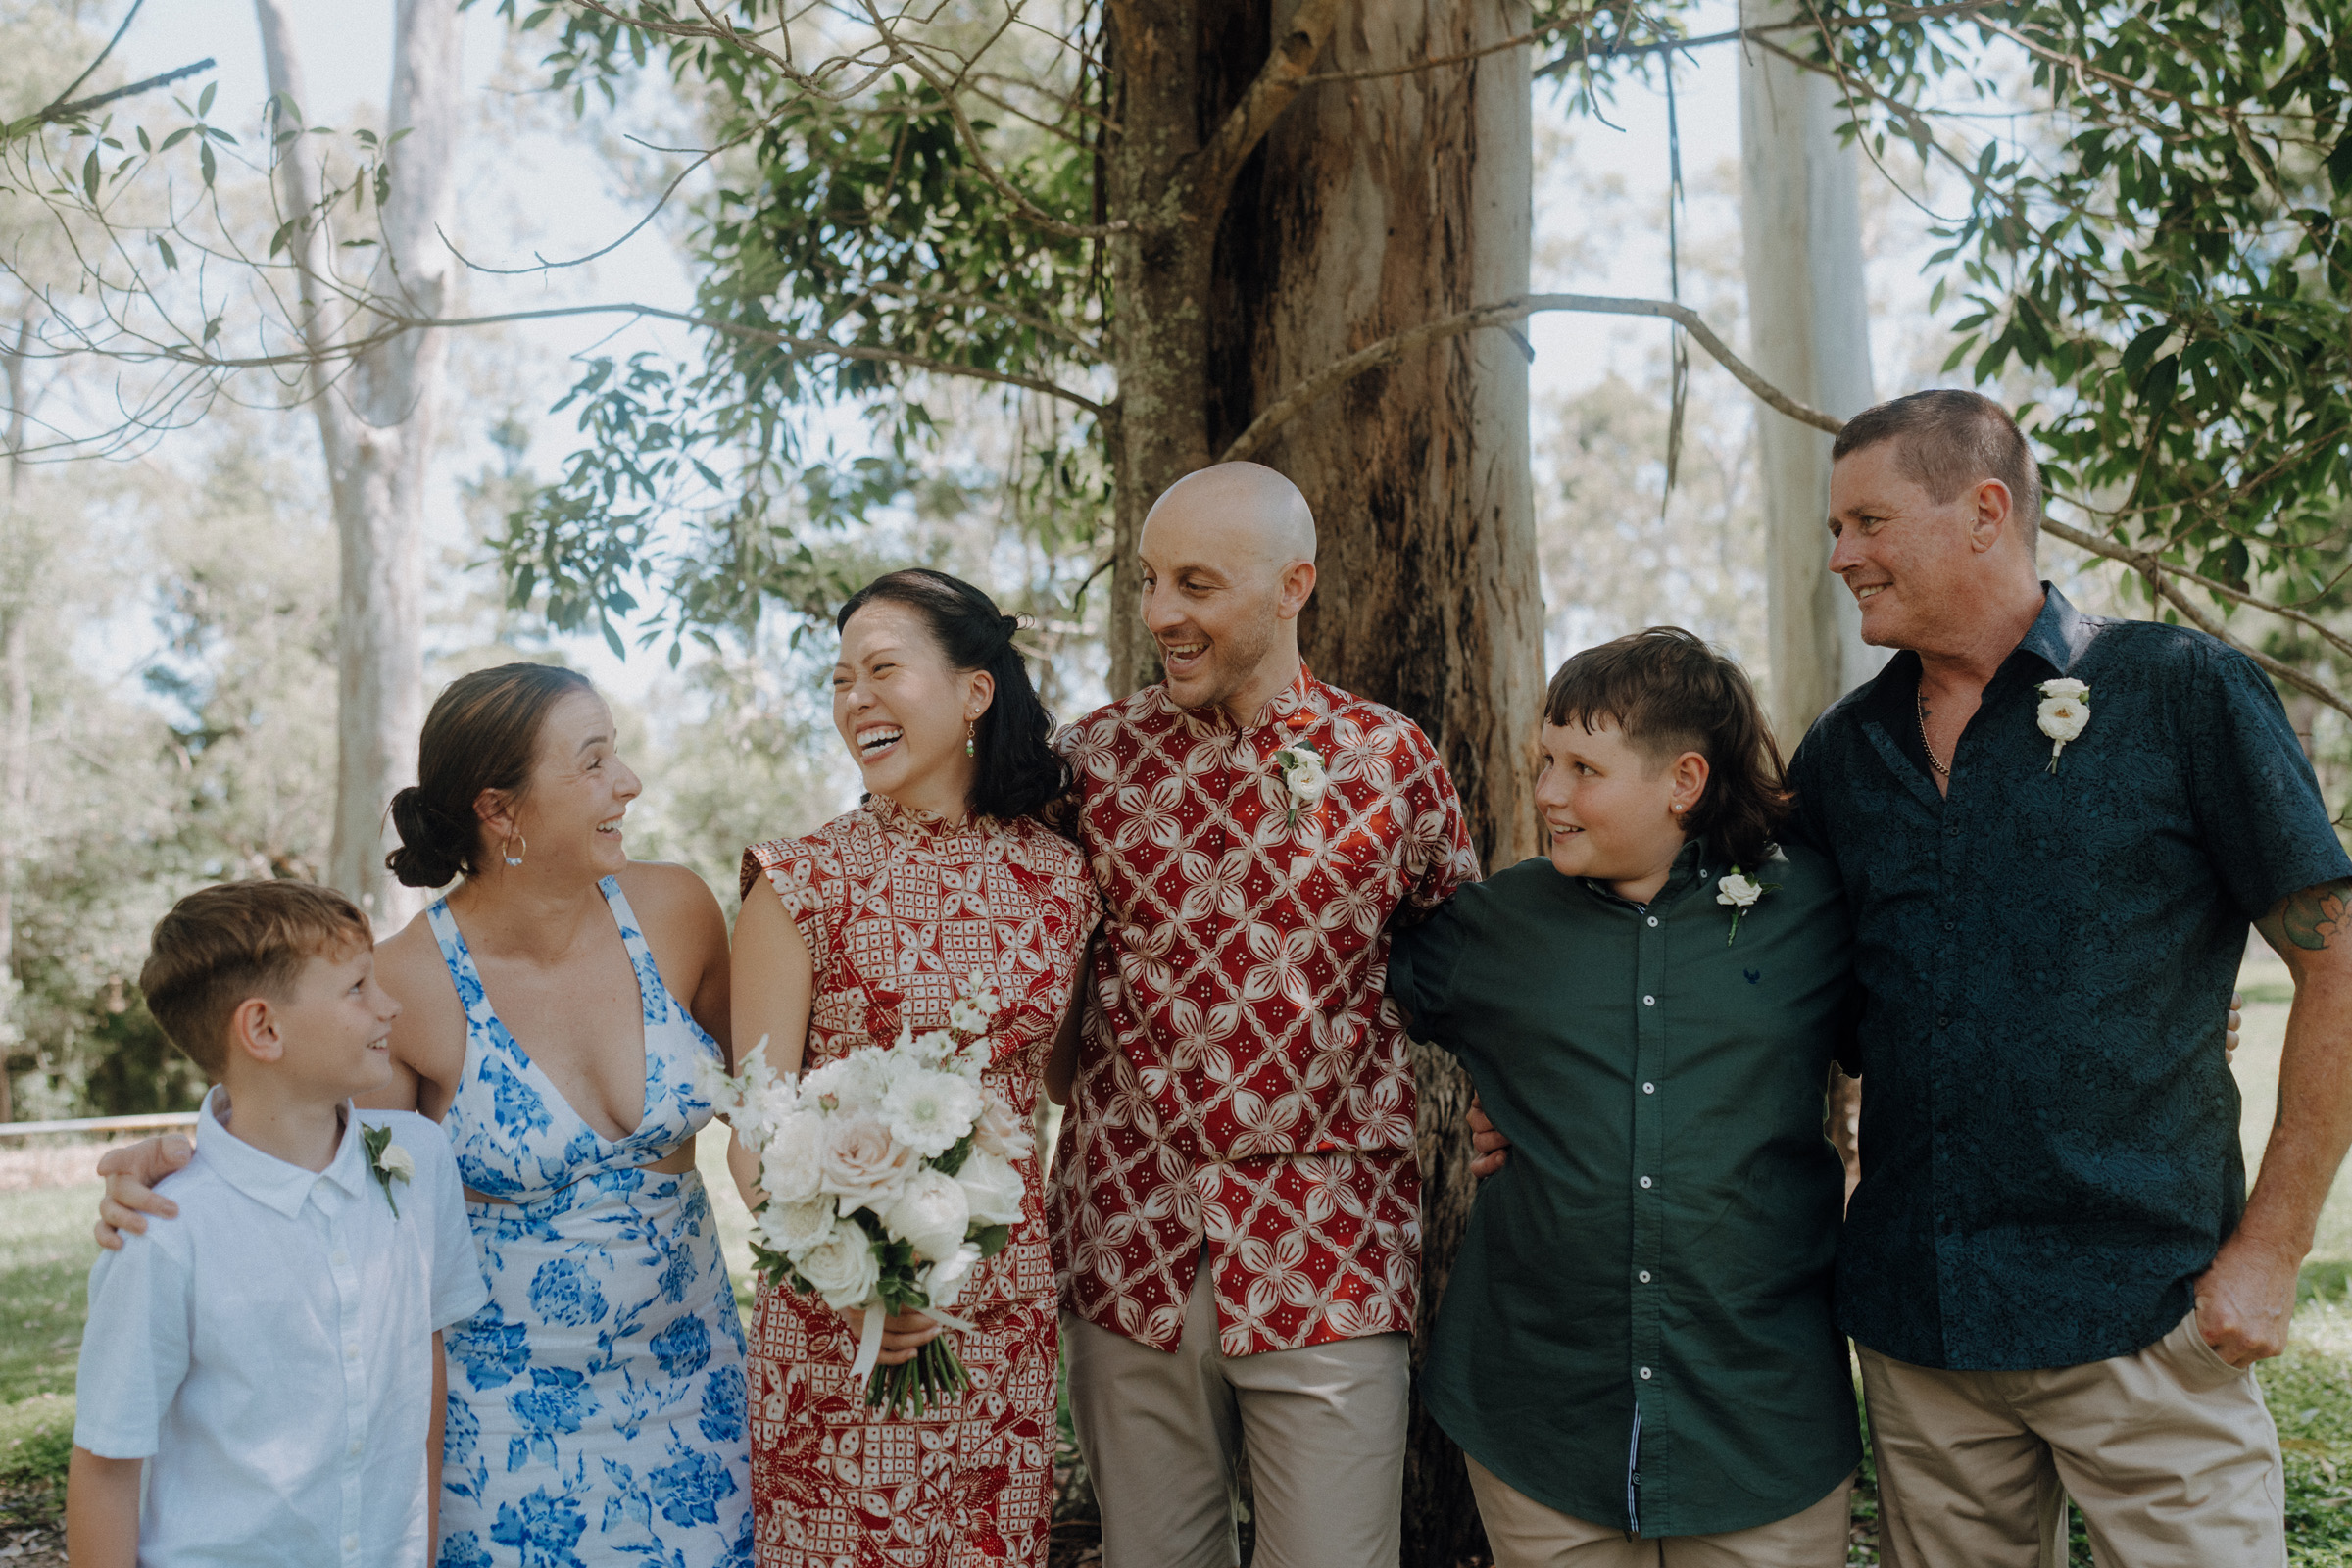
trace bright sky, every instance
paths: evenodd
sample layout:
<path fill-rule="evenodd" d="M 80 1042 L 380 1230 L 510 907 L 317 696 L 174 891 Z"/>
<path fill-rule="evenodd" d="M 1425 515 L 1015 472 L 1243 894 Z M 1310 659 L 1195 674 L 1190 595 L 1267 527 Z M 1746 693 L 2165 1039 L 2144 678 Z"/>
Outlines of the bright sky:
<path fill-rule="evenodd" d="M 475 260 L 515 266 L 535 248 L 550 256 L 577 255 L 604 245 L 634 222 L 642 207 L 617 191 L 615 176 L 559 108 L 498 163 L 480 160 L 466 171 L 454 238 Z M 212 55 L 218 62 L 218 119 L 233 127 L 253 124 L 266 92 L 258 37 L 249 7 L 224 0 L 149 0 L 123 46 L 127 72 L 142 76 Z M 290 0 L 313 101 L 303 107 L 312 123 L 350 124 L 387 92 L 392 16 L 391 0 Z M 1568 127 L 1554 90 L 1538 88 L 1539 137 L 1573 129 L 1577 162 L 1586 172 L 1619 176 L 1634 203 L 1663 206 L 1668 155 L 1664 99 L 1655 89 L 1628 83 L 1610 114 L 1617 130 L 1588 119 Z M 532 279 L 474 279 L 473 309 L 603 299 L 684 306 L 692 287 L 665 240 L 650 229 L 592 267 Z M 572 444 L 570 417 L 545 414 L 573 378 L 566 357 L 609 339 L 610 320 L 539 324 L 512 333 L 513 354 L 500 353 L 503 391 L 535 434 L 530 456 L 545 473 Z M 1537 396 L 1591 386 L 1615 366 L 1630 375 L 1664 342 L 1664 324 L 1552 314 L 1529 322 Z M 1738 154 L 1737 56 L 1719 44 L 1677 66 L 1677 95 L 1687 174 Z M 1660 296 L 1667 292 L 1664 247 L 1638 236 L 1583 255 L 1567 271 L 1539 270 L 1536 288 Z M 441 458 L 433 532 L 451 545 L 463 538 L 454 486 L 489 460 L 484 432 L 509 407 L 485 407 L 461 393 L 449 401 L 455 446 Z M 507 32 L 489 0 L 467 13 L 466 51 L 468 94 L 475 104 L 490 103 Z M 621 664 L 595 638 L 565 646 L 564 655 L 620 693 L 641 699 L 659 673 L 659 659 L 640 653 Z M 1573 240 L 1584 216 L 1552 177 L 1538 170 L 1537 239 Z M 685 334 L 633 325 L 608 347 L 686 349 Z M 1691 18 L 1694 34 L 1732 25 L 1734 9 L 1726 3 Z M 523 80 L 540 51 L 525 45 Z"/>

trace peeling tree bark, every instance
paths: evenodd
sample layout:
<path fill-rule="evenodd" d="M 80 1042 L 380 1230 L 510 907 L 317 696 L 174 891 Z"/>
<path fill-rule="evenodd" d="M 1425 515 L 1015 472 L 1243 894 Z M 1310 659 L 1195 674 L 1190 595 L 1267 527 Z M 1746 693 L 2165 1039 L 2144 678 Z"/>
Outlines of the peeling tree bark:
<path fill-rule="evenodd" d="M 390 795 L 415 777 L 416 740 L 422 721 L 422 530 L 426 480 L 446 353 L 444 331 L 408 331 L 352 356 L 335 342 L 334 243 L 320 205 L 323 187 L 317 158 L 299 136 L 281 147 L 276 180 L 284 216 L 305 221 L 291 245 L 304 283 L 301 325 L 313 358 L 307 391 L 321 436 L 339 543 L 337 776 L 329 880 L 364 906 L 381 927 L 399 924 L 422 906 L 422 895 L 389 882 L 384 871 L 385 812 Z M 419 318 L 449 315 L 456 296 L 455 262 L 436 232 L 449 216 L 458 129 L 462 16 L 449 0 L 399 0 L 386 131 L 410 131 L 391 153 L 392 178 L 380 210 L 374 271 L 361 285 Z M 304 82 L 282 0 L 255 0 L 270 91 L 301 107 Z"/>
<path fill-rule="evenodd" d="M 1742 217 L 1751 362 L 1762 376 L 1790 396 L 1844 420 L 1874 403 L 1855 152 L 1838 142 L 1836 127 L 1843 118 L 1834 80 L 1759 49 L 1742 49 L 1740 72 L 1742 141 Z M 1758 438 L 1766 511 L 1771 722 L 1785 753 L 1791 750 L 1822 710 L 1883 665 L 1885 655 L 1861 643 L 1858 612 L 1847 590 L 1826 571 L 1830 434 L 1759 414 Z M 1740 25 L 1760 26 L 1791 19 L 1787 0 L 1741 0 Z"/>

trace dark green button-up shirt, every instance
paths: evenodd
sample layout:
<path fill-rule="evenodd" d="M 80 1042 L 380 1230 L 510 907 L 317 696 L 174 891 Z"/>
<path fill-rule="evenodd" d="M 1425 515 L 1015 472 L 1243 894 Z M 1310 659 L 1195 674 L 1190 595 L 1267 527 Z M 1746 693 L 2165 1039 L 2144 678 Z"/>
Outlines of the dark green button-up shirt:
<path fill-rule="evenodd" d="M 1507 1167 L 1482 1186 L 1438 1317 L 1420 1392 L 1435 1419 L 1463 1448 L 1518 1492 L 1572 1517 L 1657 1538 L 1732 1531 L 1780 1520 L 1818 1502 L 1859 1462 L 1857 1421 L 1844 1342 L 1832 1321 L 1832 1276 L 1842 1194 L 1842 1167 L 1824 1134 L 1826 1073 L 1847 1026 L 1849 932 L 1837 871 L 1810 850 L 1751 871 L 1776 887 L 1746 912 L 1730 942 L 1733 910 L 1717 902 L 1718 882 L 1732 867 L 1690 845 L 1646 908 L 1533 858 L 1461 892 L 1427 922 L 1396 937 L 1388 981 L 1416 1037 L 1441 1044 L 1466 1062 L 1490 1116 L 1514 1144 Z"/>

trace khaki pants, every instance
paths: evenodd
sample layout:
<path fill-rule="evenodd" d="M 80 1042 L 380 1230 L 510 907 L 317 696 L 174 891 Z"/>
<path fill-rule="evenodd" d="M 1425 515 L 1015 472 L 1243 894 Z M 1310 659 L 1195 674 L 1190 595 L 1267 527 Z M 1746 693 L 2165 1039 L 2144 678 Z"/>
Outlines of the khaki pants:
<path fill-rule="evenodd" d="M 1847 1559 L 1852 1475 L 1848 1476 L 1818 1502 L 1787 1518 L 1751 1528 L 1715 1534 L 1660 1538 L 1628 1538 L 1623 1529 L 1598 1525 L 1554 1510 L 1510 1488 L 1475 1459 L 1466 1457 L 1471 1481 L 1496 1568 L 1842 1568 Z"/>
<path fill-rule="evenodd" d="M 1063 1314 L 1072 1417 L 1102 1510 L 1104 1568 L 1233 1568 L 1239 1559 L 1235 1512 L 1237 1457 L 1246 1443 L 1254 1503 L 1254 1568 L 1394 1568 L 1399 1560 L 1401 1489 L 1409 1392 L 1408 1341 L 1398 1333 L 1232 1358 L 1221 1352 L 1206 1257 L 1187 1302 L 1183 1340 L 1173 1354 Z"/>
<path fill-rule="evenodd" d="M 1959 1372 L 1920 1368 L 1858 1348 L 1881 1491 L 1882 1561 L 1888 1568 L 2063 1568 L 2065 1500 L 2070 1494 L 2084 1517 L 2095 1558 L 2105 1568 L 2275 1568 L 2284 1563 L 2282 1467 L 2276 1430 L 2252 1374 L 2230 1366 L 2203 1340 L 2192 1311 L 2160 1342 L 2131 1354 L 2076 1367 L 2018 1372 Z"/>

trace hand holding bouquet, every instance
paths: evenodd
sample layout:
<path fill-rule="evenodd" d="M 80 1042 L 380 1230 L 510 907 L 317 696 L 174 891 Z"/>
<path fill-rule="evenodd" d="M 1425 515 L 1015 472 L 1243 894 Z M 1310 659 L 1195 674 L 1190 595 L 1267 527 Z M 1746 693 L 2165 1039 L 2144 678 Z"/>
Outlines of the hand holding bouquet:
<path fill-rule="evenodd" d="M 764 1061 L 764 1037 L 739 1077 L 715 1076 L 710 1097 L 760 1161 L 765 1200 L 755 1212 L 754 1258 L 761 1279 L 821 1298 L 837 1311 L 864 1313 L 855 1376 L 873 1374 L 885 1317 L 913 1312 L 955 1329 L 971 1326 L 951 1313 L 979 1262 L 1004 1248 L 1019 1218 L 1025 1180 L 1017 1165 L 1032 1153 L 1032 1142 L 1018 1114 L 982 1081 L 991 1053 L 986 1031 L 1001 1004 L 984 971 L 973 971 L 950 1012 L 950 1026 L 917 1036 L 904 1026 L 896 1045 L 862 1047 L 792 1082 L 778 1078 Z M 867 1383 L 868 1407 L 913 1411 L 968 1386 L 968 1378 L 948 1337 L 926 1343 L 910 1362 L 882 1370 Z"/>

